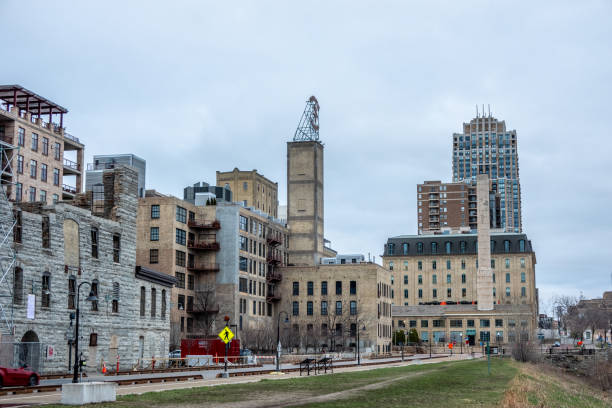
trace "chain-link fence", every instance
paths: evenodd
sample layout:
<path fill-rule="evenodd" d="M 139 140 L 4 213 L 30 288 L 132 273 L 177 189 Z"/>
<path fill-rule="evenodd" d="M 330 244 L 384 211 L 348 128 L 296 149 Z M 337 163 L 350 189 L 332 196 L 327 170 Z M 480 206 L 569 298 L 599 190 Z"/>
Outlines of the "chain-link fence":
<path fill-rule="evenodd" d="M 16 368 L 26 366 L 37 372 L 42 372 L 44 368 L 45 352 L 45 346 L 39 342 L 5 342 L 0 344 L 0 366 Z"/>

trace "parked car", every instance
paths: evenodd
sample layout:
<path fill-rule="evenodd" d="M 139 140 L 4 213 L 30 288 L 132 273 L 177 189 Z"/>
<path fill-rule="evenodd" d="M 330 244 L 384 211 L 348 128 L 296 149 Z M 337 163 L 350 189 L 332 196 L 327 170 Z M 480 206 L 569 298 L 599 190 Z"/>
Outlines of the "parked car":
<path fill-rule="evenodd" d="M 0 387 L 7 386 L 34 386 L 39 384 L 40 379 L 39 374 L 32 370 L 26 366 L 22 366 L 24 367 L 18 368 L 0 367 Z"/>
<path fill-rule="evenodd" d="M 250 349 L 243 349 L 240 351 L 240 355 L 242 358 L 243 356 L 242 361 L 247 364 L 255 364 L 256 360 L 255 361 L 255 357 Z"/>

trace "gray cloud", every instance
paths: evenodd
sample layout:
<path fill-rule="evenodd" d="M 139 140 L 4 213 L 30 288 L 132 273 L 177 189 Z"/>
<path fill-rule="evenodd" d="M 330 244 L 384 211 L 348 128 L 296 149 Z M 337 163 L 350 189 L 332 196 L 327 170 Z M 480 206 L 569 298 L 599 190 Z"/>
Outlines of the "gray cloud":
<path fill-rule="evenodd" d="M 474 104 L 490 103 L 495 116 L 517 129 L 525 229 L 537 250 L 537 282 L 543 298 L 559 292 L 595 296 L 610 288 L 612 225 L 608 214 L 612 191 L 609 175 L 612 38 L 611 4 L 605 1 L 532 3 L 528 2 L 427 2 L 427 6 L 401 2 L 246 2 L 225 6 L 217 2 L 35 2 L 3 1 L 0 5 L 3 59 L 0 74 L 3 83 L 19 83 L 69 108 L 66 127 L 86 143 L 86 155 L 133 151 L 147 160 L 149 187 L 181 197 L 182 187 L 198 180 L 214 181 L 215 170 L 256 169 L 279 183 L 281 201 L 286 193 L 285 142 L 291 140 L 306 98 L 315 93 L 321 104 L 321 137 L 326 146 L 326 234 L 338 251 L 380 254 L 387 236 L 416 232 L 415 185 L 427 179 L 451 180 L 451 135 L 474 115 Z"/>

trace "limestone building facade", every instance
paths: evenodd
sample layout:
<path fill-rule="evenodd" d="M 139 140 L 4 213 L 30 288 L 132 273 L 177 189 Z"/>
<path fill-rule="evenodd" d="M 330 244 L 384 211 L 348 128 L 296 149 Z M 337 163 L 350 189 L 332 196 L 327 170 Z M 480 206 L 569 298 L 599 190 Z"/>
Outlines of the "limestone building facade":
<path fill-rule="evenodd" d="M 282 269 L 281 291 L 283 295 L 280 310 L 285 311 L 289 317 L 287 329 L 291 332 L 289 345 L 304 350 L 341 350 L 352 349 L 356 347 L 357 330 L 360 330 L 360 351 L 385 352 L 390 350 L 392 331 L 392 280 L 390 271 L 374 263 L 344 264 L 305 266 L 290 266 Z"/>
<path fill-rule="evenodd" d="M 235 167 L 232 171 L 224 172 L 216 171 L 216 182 L 217 186 L 224 186 L 228 185 L 233 193 L 233 201 L 243 203 L 245 207 L 251 207 L 275 218 L 278 218 L 278 183 L 270 180 L 257 172 L 257 170 L 247 171 L 242 171 Z"/>
<path fill-rule="evenodd" d="M 144 360 L 167 355 L 169 340 L 169 301 L 174 279 L 144 268 L 136 267 L 136 249 L 137 175 L 131 168 L 120 167 L 104 174 L 105 206 L 93 212 L 91 194 L 78 194 L 74 201 L 46 205 L 42 203 L 14 203 L 14 212 L 17 222 L 12 235 L 16 254 L 14 271 L 10 287 L 2 286 L 2 296 L 13 297 L 14 333 L 2 334 L 1 353 L 3 364 L 15 364 L 26 363 L 43 373 L 70 371 L 73 360 L 74 320 L 79 285 L 88 281 L 97 298 L 95 302 L 86 301 L 90 288 L 86 283 L 80 290 L 80 327 L 79 348 L 88 364 L 88 370 L 99 370 L 103 361 L 114 366 L 119 358 L 122 369 L 130 369 Z"/>

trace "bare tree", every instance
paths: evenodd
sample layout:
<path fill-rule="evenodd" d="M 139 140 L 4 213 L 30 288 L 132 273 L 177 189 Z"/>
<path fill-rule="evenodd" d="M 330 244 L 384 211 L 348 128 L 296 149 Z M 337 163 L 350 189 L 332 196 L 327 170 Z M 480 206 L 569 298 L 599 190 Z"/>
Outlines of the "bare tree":
<path fill-rule="evenodd" d="M 219 306 L 216 301 L 215 292 L 215 285 L 212 283 L 206 283 L 198 286 L 198 288 L 195 293 L 194 302 L 192 311 L 196 317 L 194 320 L 194 332 L 206 337 L 216 334 L 213 331 L 218 316 Z"/>

